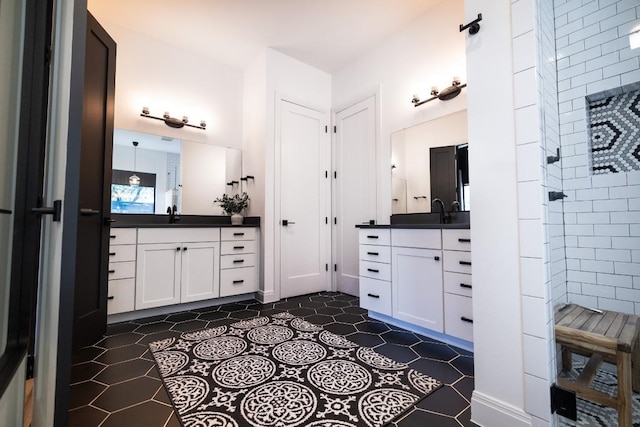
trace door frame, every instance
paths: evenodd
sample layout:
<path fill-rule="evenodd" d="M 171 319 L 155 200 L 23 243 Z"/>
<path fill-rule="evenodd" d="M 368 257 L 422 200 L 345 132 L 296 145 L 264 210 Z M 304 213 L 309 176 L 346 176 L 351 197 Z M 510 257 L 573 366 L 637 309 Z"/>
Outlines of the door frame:
<path fill-rule="evenodd" d="M 316 111 L 324 115 L 326 119 L 326 125 L 330 127 L 330 112 L 329 110 L 288 95 L 275 91 L 274 138 L 274 200 L 273 213 L 274 245 L 273 249 L 274 259 L 274 290 L 276 294 L 276 299 L 280 301 L 281 295 L 281 228 L 281 174 L 280 176 L 281 166 L 281 103 L 286 102 Z M 331 138 L 327 130 L 326 143 L 325 163 L 328 173 L 331 169 Z M 328 195 L 324 208 L 327 217 L 331 215 L 331 186 L 329 182 L 327 191 Z M 331 259 L 331 228 L 329 227 L 327 233 L 326 258 L 329 263 Z M 326 290 L 332 290 L 331 274 L 328 273 L 326 281 Z"/>

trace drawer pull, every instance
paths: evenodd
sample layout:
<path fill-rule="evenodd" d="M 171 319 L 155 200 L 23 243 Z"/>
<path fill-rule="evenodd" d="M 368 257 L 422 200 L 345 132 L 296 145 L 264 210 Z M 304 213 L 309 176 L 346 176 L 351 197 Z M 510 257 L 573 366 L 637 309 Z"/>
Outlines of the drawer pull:
<path fill-rule="evenodd" d="M 245 261 L 242 259 L 238 260 L 233 260 L 234 265 L 235 264 L 239 263 L 243 263 Z"/>
<path fill-rule="evenodd" d="M 243 232 L 237 232 L 232 234 L 234 235 L 232 236 L 244 236 L 245 233 Z"/>
<path fill-rule="evenodd" d="M 471 261 L 459 261 L 459 264 L 462 265 L 470 266 L 472 265 Z"/>
<path fill-rule="evenodd" d="M 189 249 L 187 247 L 183 247 L 182 249 L 183 251 L 187 251 Z"/>
<path fill-rule="evenodd" d="M 458 238 L 458 242 L 463 243 L 470 243 L 471 241 L 471 239 L 469 238 Z"/>
<path fill-rule="evenodd" d="M 116 270 L 114 269 L 112 270 L 108 270 L 108 273 L 111 274 L 116 272 Z"/>
<path fill-rule="evenodd" d="M 472 319 L 462 316 L 460 319 L 465 322 L 472 323 L 473 323 L 473 319 Z"/>
<path fill-rule="evenodd" d="M 116 239 L 116 235 L 110 235 L 110 237 L 109 235 L 110 239 Z"/>
<path fill-rule="evenodd" d="M 378 256 L 380 254 L 377 252 L 367 252 L 368 255 Z"/>
<path fill-rule="evenodd" d="M 460 287 L 470 289 L 472 289 L 472 285 L 461 283 L 460 282 Z"/>
<path fill-rule="evenodd" d="M 378 269 L 374 269 L 368 268 L 367 270 L 370 272 L 379 273 L 379 270 Z"/>
<path fill-rule="evenodd" d="M 115 256 L 116 254 L 116 252 L 111 252 L 110 251 L 109 256 Z"/>
<path fill-rule="evenodd" d="M 244 280 L 235 280 L 231 283 L 235 284 L 239 284 L 244 282 Z"/>
<path fill-rule="evenodd" d="M 380 296 L 378 295 L 372 294 L 370 293 L 366 294 L 370 297 L 375 298 L 380 298 Z"/>
<path fill-rule="evenodd" d="M 107 300 L 114 300 L 115 296 L 109 296 L 108 295 Z"/>
<path fill-rule="evenodd" d="M 434 256 L 434 260 L 439 261 L 440 259 L 440 257 L 438 256 Z"/>
<path fill-rule="evenodd" d="M 180 247 L 176 247 L 176 251 L 180 251 L 182 249 Z"/>
<path fill-rule="evenodd" d="M 234 246 L 233 249 L 236 250 L 244 249 L 246 247 L 242 246 Z"/>
<path fill-rule="evenodd" d="M 372 235 L 368 235 L 367 238 L 372 239 L 378 239 L 379 237 L 380 236 Z"/>

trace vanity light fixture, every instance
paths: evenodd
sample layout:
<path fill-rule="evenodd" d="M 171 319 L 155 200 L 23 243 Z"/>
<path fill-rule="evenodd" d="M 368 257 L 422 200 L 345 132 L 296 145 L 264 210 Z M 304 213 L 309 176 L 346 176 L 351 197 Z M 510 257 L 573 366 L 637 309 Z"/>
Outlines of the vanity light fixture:
<path fill-rule="evenodd" d="M 438 90 L 436 86 L 433 86 L 430 93 L 432 96 L 431 98 L 421 101 L 418 95 L 413 95 L 411 102 L 417 107 L 423 104 L 431 101 L 437 99 L 444 101 L 452 99 L 458 96 L 461 92 L 462 88 L 466 88 L 467 84 L 461 84 L 459 77 L 453 77 L 452 85 L 446 88 L 441 91 Z"/>
<path fill-rule="evenodd" d="M 134 147 L 134 172 L 129 178 L 129 185 L 132 186 L 139 186 L 141 180 L 139 179 L 141 178 L 136 175 L 135 170 L 137 169 L 136 165 L 136 161 L 137 147 L 139 143 L 138 141 L 133 141 L 132 143 Z"/>
<path fill-rule="evenodd" d="M 174 128 L 182 128 L 185 126 L 191 127 L 204 130 L 206 129 L 206 122 L 203 120 L 200 121 L 200 126 L 191 124 L 187 123 L 189 121 L 187 116 L 183 116 L 182 119 L 175 118 L 171 116 L 169 112 L 165 112 L 162 117 L 153 116 L 151 115 L 148 107 L 143 107 L 140 116 L 148 118 L 162 121 L 168 126 Z"/>

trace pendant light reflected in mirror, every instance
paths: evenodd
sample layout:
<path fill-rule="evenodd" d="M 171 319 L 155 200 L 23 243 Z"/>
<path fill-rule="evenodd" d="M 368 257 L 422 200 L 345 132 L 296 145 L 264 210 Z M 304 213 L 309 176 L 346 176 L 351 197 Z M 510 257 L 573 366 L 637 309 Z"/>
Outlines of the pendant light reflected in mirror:
<path fill-rule="evenodd" d="M 136 158 L 137 151 L 138 141 L 133 141 L 132 143 L 134 147 L 134 172 L 129 178 L 129 185 L 134 186 L 139 186 L 140 184 L 140 179 L 141 178 L 136 175 L 135 170 L 137 169 Z"/>

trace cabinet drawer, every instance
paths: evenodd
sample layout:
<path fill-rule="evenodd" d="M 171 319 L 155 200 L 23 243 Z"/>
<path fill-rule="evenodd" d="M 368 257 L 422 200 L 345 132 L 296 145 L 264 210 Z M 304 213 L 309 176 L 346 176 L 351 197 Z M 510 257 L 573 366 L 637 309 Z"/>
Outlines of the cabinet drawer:
<path fill-rule="evenodd" d="M 136 244 L 136 233 L 137 229 L 133 228 L 110 228 L 110 245 L 131 244 Z"/>
<path fill-rule="evenodd" d="M 222 269 L 237 268 L 252 267 L 256 265 L 256 254 L 238 254 L 236 255 L 225 255 L 221 256 L 220 268 Z"/>
<path fill-rule="evenodd" d="M 224 241 L 249 240 L 255 240 L 256 236 L 256 228 L 247 228 L 243 227 L 241 228 L 221 228 L 221 240 Z"/>
<path fill-rule="evenodd" d="M 142 228 L 138 229 L 138 244 L 171 243 L 200 242 L 214 242 L 220 240 L 220 228 L 179 228 Z"/>
<path fill-rule="evenodd" d="M 444 271 L 457 272 L 462 273 L 471 274 L 471 252 L 451 251 L 444 251 L 443 255 L 444 259 Z"/>
<path fill-rule="evenodd" d="M 359 229 L 359 243 L 361 244 L 390 245 L 390 229 L 369 228 Z"/>
<path fill-rule="evenodd" d="M 125 262 L 110 262 L 108 270 L 108 279 L 110 280 L 130 278 L 134 278 L 135 276 L 136 265 L 135 261 L 129 261 Z"/>
<path fill-rule="evenodd" d="M 391 282 L 361 277 L 359 285 L 359 294 L 360 306 L 365 309 L 391 316 L 392 312 L 391 295 Z"/>
<path fill-rule="evenodd" d="M 392 265 L 388 264 L 366 261 L 361 260 L 359 264 L 359 273 L 361 277 L 367 277 L 376 279 L 380 280 L 391 281 L 391 266 Z"/>
<path fill-rule="evenodd" d="M 470 230 L 468 229 L 444 229 L 442 239 L 443 237 L 443 249 L 447 250 L 470 251 L 471 247 Z"/>
<path fill-rule="evenodd" d="M 468 274 L 445 271 L 444 274 L 444 291 L 446 292 L 460 295 L 470 297 L 472 296 L 472 276 Z"/>
<path fill-rule="evenodd" d="M 128 279 L 109 280 L 108 285 L 107 310 L 107 314 L 114 314 L 123 312 L 134 311 L 135 291 L 135 281 L 132 277 Z"/>
<path fill-rule="evenodd" d="M 362 245 L 359 246 L 359 259 L 361 260 L 384 263 L 390 264 L 391 260 L 391 250 L 390 246 Z"/>
<path fill-rule="evenodd" d="M 221 271 L 220 290 L 220 297 L 248 293 L 257 291 L 256 267 L 248 267 L 246 268 L 227 269 Z"/>
<path fill-rule="evenodd" d="M 256 241 L 227 241 L 221 243 L 221 254 L 224 255 L 234 254 L 251 253 L 256 253 Z"/>
<path fill-rule="evenodd" d="M 135 261 L 136 255 L 136 245 L 116 245 L 112 244 L 109 248 L 109 262 Z"/>
<path fill-rule="evenodd" d="M 446 293 L 444 301 L 445 305 L 445 333 L 449 335 L 469 341 L 473 341 L 473 323 L 472 298 Z"/>
<path fill-rule="evenodd" d="M 403 247 L 409 247 L 431 249 L 441 249 L 442 245 L 441 240 L 441 229 L 393 229 L 391 237 L 392 242 L 392 246 Z"/>

